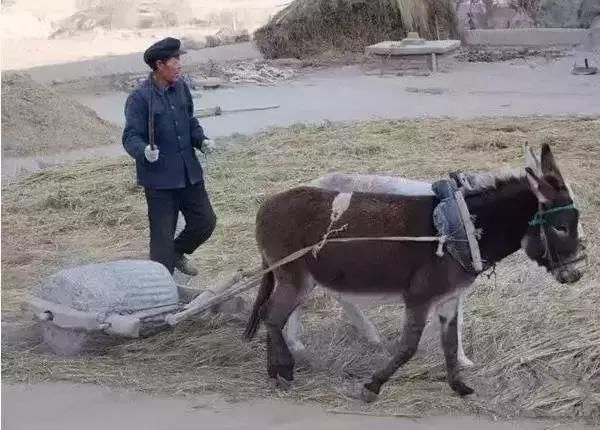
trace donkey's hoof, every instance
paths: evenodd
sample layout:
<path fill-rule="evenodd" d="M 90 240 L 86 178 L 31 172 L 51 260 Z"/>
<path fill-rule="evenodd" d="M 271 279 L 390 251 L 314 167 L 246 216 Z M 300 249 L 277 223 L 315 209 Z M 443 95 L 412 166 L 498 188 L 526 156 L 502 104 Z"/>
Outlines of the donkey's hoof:
<path fill-rule="evenodd" d="M 280 379 L 282 378 L 288 381 L 294 381 L 294 371 L 292 366 L 282 365 L 271 365 L 268 369 L 268 373 L 271 379 Z"/>
<path fill-rule="evenodd" d="M 294 372 L 293 367 L 289 366 L 278 366 L 277 372 L 279 376 L 289 382 L 293 381 L 294 379 Z"/>
<path fill-rule="evenodd" d="M 361 399 L 366 403 L 371 403 L 375 402 L 378 398 L 378 394 L 374 392 L 366 386 L 369 384 L 364 384 L 366 385 L 362 387 L 361 394 Z"/>
<path fill-rule="evenodd" d="M 280 390 L 285 391 L 289 390 L 291 387 L 291 381 L 285 380 L 284 378 L 278 377 L 276 378 L 271 378 L 271 383 L 273 388 Z"/>
<path fill-rule="evenodd" d="M 474 393 L 474 390 L 463 382 L 459 380 L 455 380 L 450 382 L 450 387 L 457 393 L 461 396 L 464 396 L 469 395 Z"/>
<path fill-rule="evenodd" d="M 468 358 L 465 356 L 460 356 L 459 354 L 458 359 L 458 363 L 461 368 L 469 368 L 474 367 L 474 363 Z"/>
<path fill-rule="evenodd" d="M 293 355 L 296 366 L 301 366 L 309 368 L 313 368 L 319 361 L 315 355 L 311 352 L 303 348 L 304 349 L 298 349 L 293 351 Z"/>
<path fill-rule="evenodd" d="M 365 335 L 366 340 L 369 345 L 378 347 L 382 345 L 383 343 L 378 333 L 374 332 L 367 332 Z"/>

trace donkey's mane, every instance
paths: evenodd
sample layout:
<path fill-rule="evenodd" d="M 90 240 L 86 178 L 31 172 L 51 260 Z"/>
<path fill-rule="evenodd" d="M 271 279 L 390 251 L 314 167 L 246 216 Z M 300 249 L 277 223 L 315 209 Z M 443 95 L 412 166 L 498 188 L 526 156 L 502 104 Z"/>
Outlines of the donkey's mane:
<path fill-rule="evenodd" d="M 471 195 L 484 193 L 495 190 L 504 185 L 518 182 L 526 176 L 525 168 L 521 167 L 517 168 L 511 167 L 507 167 L 496 171 L 490 172 L 467 173 L 467 177 L 470 187 L 465 189 L 464 188 L 465 195 Z"/>

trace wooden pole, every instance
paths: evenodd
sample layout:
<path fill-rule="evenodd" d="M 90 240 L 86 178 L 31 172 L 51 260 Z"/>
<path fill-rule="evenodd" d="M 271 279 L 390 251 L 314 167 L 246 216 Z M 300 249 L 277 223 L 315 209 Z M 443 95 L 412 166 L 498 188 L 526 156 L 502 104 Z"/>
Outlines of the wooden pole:
<path fill-rule="evenodd" d="M 226 113 L 234 113 L 265 110 L 276 109 L 280 107 L 280 105 L 265 105 L 267 106 L 262 106 L 243 108 L 227 109 L 223 109 L 219 106 L 208 108 L 199 109 L 195 111 L 195 115 L 199 117 L 203 117 L 218 116 L 222 115 Z"/>
<path fill-rule="evenodd" d="M 183 311 L 166 316 L 166 321 L 169 325 L 173 326 L 177 324 L 209 309 L 218 304 L 220 304 L 231 299 L 241 292 L 254 287 L 258 281 L 251 286 L 238 292 L 234 286 L 242 281 L 243 275 L 241 271 L 238 271 L 233 274 L 222 279 L 213 286 L 209 287 L 188 304 L 185 307 Z"/>

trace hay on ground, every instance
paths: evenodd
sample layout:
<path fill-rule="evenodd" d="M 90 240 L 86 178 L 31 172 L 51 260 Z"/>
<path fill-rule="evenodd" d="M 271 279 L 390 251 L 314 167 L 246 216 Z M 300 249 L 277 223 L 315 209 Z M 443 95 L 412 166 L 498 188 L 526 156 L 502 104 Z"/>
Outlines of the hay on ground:
<path fill-rule="evenodd" d="M 428 0 L 424 2 L 417 0 L 296 0 L 276 14 L 269 23 L 257 30 L 254 36 L 258 47 L 266 58 L 281 58 L 286 57 L 305 58 L 331 52 L 362 52 L 367 45 L 386 40 L 401 40 L 410 31 L 418 31 L 422 37 L 433 38 L 457 37 L 458 26 L 453 2 L 449 0 Z"/>
<path fill-rule="evenodd" d="M 25 73 L 2 72 L 2 105 L 1 109 L 2 139 L 2 155 L 7 156 L 18 156 L 38 154 L 118 143 L 120 138 L 120 132 L 118 128 L 103 120 L 92 110 L 72 100 L 58 94 L 51 89 L 34 81 Z"/>
<path fill-rule="evenodd" d="M 301 362 L 291 391 L 276 391 L 266 379 L 263 334 L 252 344 L 241 341 L 246 316 L 201 316 L 152 337 L 130 341 L 106 349 L 104 354 L 71 358 L 53 357 L 32 333 L 24 330 L 13 341 L 2 340 L 2 375 L 5 381 L 37 382 L 66 380 L 126 387 L 151 392 L 191 395 L 215 391 L 234 399 L 275 397 L 318 402 L 326 407 L 341 410 L 361 410 L 375 413 L 458 414 L 480 413 L 503 417 L 518 416 L 577 417 L 600 423 L 600 277 L 600 227 L 600 149 L 597 144 L 600 127 L 599 118 L 494 118 L 470 120 L 379 121 L 272 129 L 253 136 L 239 136 L 220 143 L 228 148 L 210 159 L 206 169 L 209 192 L 220 220 L 213 237 L 193 255 L 207 278 L 233 266 L 253 267 L 259 262 L 253 237 L 255 212 L 264 196 L 332 171 L 389 174 L 426 179 L 439 177 L 454 169 L 490 169 L 522 163 L 521 146 L 526 140 L 535 147 L 549 141 L 562 169 L 579 198 L 588 241 L 588 272 L 577 285 L 558 285 L 550 275 L 518 253 L 498 266 L 497 281 L 481 277 L 465 303 L 464 347 L 477 366 L 464 374 L 478 394 L 463 400 L 453 394 L 446 382 L 436 323 L 429 326 L 417 355 L 386 385 L 378 402 L 367 406 L 353 398 L 358 388 L 390 355 L 383 349 L 369 347 L 341 317 L 341 309 L 318 289 L 306 304 L 304 340 L 313 357 L 308 364 Z M 147 234 L 143 193 L 132 183 L 130 162 L 124 158 L 50 169 L 6 187 L 3 194 L 2 317 L 17 316 L 19 299 L 39 278 L 64 266 L 89 261 L 147 255 Z M 390 347 L 397 339 L 404 315 L 400 306 L 373 306 L 366 311 Z"/>

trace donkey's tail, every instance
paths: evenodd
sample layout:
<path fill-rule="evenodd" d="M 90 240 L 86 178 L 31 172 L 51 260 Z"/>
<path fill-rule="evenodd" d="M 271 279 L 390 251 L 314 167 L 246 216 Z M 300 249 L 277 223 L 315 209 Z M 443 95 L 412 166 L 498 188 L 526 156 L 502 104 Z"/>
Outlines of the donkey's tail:
<path fill-rule="evenodd" d="M 254 337 L 259 327 L 261 318 L 261 310 L 263 306 L 270 297 L 274 288 L 274 275 L 272 271 L 263 275 L 259 289 L 244 333 L 244 338 L 249 340 Z M 268 266 L 268 265 L 263 256 L 262 266 L 265 270 Z"/>

